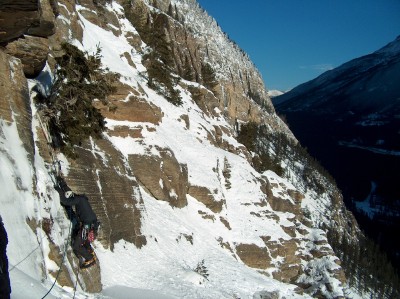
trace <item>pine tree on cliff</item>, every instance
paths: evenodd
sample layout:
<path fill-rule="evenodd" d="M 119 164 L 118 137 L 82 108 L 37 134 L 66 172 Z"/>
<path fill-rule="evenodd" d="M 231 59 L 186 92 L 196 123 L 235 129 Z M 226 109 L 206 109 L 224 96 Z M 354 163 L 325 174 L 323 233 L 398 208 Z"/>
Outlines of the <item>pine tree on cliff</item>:
<path fill-rule="evenodd" d="M 94 99 L 99 100 L 108 105 L 107 96 L 115 91 L 114 82 L 118 79 L 118 75 L 113 73 L 108 72 L 108 69 L 102 68 L 101 61 L 100 47 L 93 56 L 81 51 L 76 47 L 67 43 L 63 43 L 61 47 L 63 51 L 63 55 L 55 59 L 57 63 L 53 83 L 50 91 L 48 95 L 39 94 L 36 98 L 37 102 L 42 105 L 42 111 L 46 118 L 48 124 L 54 147 L 59 148 L 66 154 L 73 157 L 74 153 L 73 146 L 81 144 L 86 139 L 90 136 L 97 138 L 101 138 L 101 134 L 105 128 L 105 123 L 104 118 L 100 113 L 93 105 Z"/>
<path fill-rule="evenodd" d="M 168 17 L 164 14 L 153 14 L 153 21 L 151 33 L 148 37 L 148 43 L 151 47 L 150 51 L 142 57 L 148 73 L 148 85 L 167 98 L 167 100 L 177 106 L 182 104 L 181 98 L 178 91 L 175 88 L 179 79 L 173 73 L 174 65 L 174 61 L 170 44 L 165 33 L 165 29 L 168 25 Z"/>
<path fill-rule="evenodd" d="M 203 63 L 201 66 L 201 73 L 202 77 L 203 85 L 209 89 L 209 90 L 214 91 L 215 87 L 218 85 L 218 81 L 217 81 L 215 72 L 214 70 L 209 63 Z"/>

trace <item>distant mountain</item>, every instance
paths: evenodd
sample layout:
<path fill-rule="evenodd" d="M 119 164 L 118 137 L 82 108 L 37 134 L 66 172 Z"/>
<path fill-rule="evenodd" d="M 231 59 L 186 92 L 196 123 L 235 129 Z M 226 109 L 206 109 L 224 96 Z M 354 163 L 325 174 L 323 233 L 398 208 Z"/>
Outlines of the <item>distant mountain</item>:
<path fill-rule="evenodd" d="M 285 94 L 283 93 L 285 92 L 278 90 L 268 90 L 267 93 L 271 99 L 272 98 Z"/>
<path fill-rule="evenodd" d="M 275 99 L 274 104 L 279 110 L 284 112 L 311 111 L 315 114 L 330 115 L 338 121 L 350 119 L 356 120 L 358 125 L 370 126 L 383 124 L 381 122 L 391 121 L 399 116 L 400 110 L 400 87 L 398 79 L 400 78 L 400 36 L 397 39 L 381 49 L 371 54 L 350 61 L 335 69 L 326 72 L 317 78 L 301 85 Z"/>
<path fill-rule="evenodd" d="M 364 228 L 369 227 L 370 219 L 374 219 L 374 229 L 369 229 L 370 233 L 382 242 L 386 242 L 383 231 L 388 232 L 399 225 L 399 213 L 400 192 L 397 186 L 400 164 L 400 36 L 393 41 L 374 53 L 352 60 L 332 70 L 326 72 L 315 79 L 305 83 L 284 94 L 273 99 L 277 112 L 285 116 L 291 129 L 300 141 L 323 165 L 333 175 L 343 192 L 346 203 L 351 206 L 353 200 L 363 202 L 356 205 L 369 217 L 359 217 L 360 223 L 365 221 Z M 377 219 L 385 228 L 376 229 Z M 395 251 L 398 252 L 400 247 L 397 242 Z M 388 247 L 393 248 L 393 239 Z M 391 239 L 388 233 L 387 243 Z"/>

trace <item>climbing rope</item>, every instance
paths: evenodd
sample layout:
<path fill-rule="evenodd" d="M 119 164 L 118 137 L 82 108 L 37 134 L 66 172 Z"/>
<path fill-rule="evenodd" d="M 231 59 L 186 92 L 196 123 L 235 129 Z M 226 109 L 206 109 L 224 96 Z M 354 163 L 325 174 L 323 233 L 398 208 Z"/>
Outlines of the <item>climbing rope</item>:
<path fill-rule="evenodd" d="M 51 138 L 48 133 L 48 131 L 45 127 L 42 121 L 39 113 L 34 114 L 36 115 L 43 133 L 46 139 L 48 148 L 49 148 L 49 153 L 52 161 L 51 168 L 49 172 L 50 179 L 51 179 L 54 186 L 60 185 L 59 184 L 56 177 L 59 173 L 61 169 L 60 161 L 55 159 L 53 147 L 52 149 L 51 144 Z M 67 240 L 64 246 L 64 250 L 61 262 L 57 274 L 53 283 L 51 287 L 48 291 L 42 298 L 42 299 L 49 295 L 56 283 L 61 272 L 62 267 L 64 263 L 65 258 L 67 251 L 68 245 L 70 241 L 72 228 L 72 220 L 70 223 L 68 235 Z"/>
<path fill-rule="evenodd" d="M 80 267 L 78 267 L 78 270 L 76 276 L 76 280 L 75 284 L 74 289 L 73 299 L 75 298 L 75 297 L 77 286 L 78 281 L 79 277 Z"/>
<path fill-rule="evenodd" d="M 34 252 L 40 248 L 42 244 L 42 240 L 47 237 L 45 234 L 44 236 L 39 239 L 38 237 L 38 245 L 31 251 L 22 259 L 20 261 L 13 265 L 12 266 L 9 270 L 9 272 L 13 271 L 19 265 L 29 258 Z"/>
<path fill-rule="evenodd" d="M 9 272 L 13 271 L 17 266 L 23 262 L 38 249 L 41 245 L 41 240 L 43 240 L 46 236 L 46 235 L 42 237 L 39 242 L 38 246 L 32 250 L 29 254 L 17 263 L 15 265 L 14 264 L 10 270 L 9 268 Z"/>
<path fill-rule="evenodd" d="M 52 144 L 51 136 L 49 135 L 47 127 L 44 125 L 41 119 L 39 112 L 38 111 L 35 115 L 37 118 L 44 136 L 47 142 L 47 146 L 48 146 L 52 164 L 52 168 L 49 173 L 52 180 L 55 184 L 56 186 L 56 182 L 52 179 L 52 174 L 56 174 L 57 175 L 61 170 L 61 165 L 59 160 L 55 158 L 54 151 L 53 147 L 51 146 Z"/>
<path fill-rule="evenodd" d="M 51 287 L 48 291 L 41 299 L 45 298 L 51 292 L 54 287 L 56 282 L 57 282 L 59 275 L 61 272 L 62 266 L 64 262 L 67 250 L 71 235 L 72 227 L 72 222 L 70 222 L 69 231 L 67 241 L 64 247 L 64 250 L 61 262 L 59 268 L 59 269 L 56 276 L 54 281 Z"/>

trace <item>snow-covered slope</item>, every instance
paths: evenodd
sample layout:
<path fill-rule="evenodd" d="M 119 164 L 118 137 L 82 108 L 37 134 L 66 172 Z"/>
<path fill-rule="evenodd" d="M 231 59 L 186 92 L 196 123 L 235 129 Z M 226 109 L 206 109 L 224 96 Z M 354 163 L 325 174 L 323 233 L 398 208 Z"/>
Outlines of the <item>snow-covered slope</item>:
<path fill-rule="evenodd" d="M 74 161 L 53 150 L 47 143 L 39 111 L 33 100 L 34 89 L 48 90 L 51 76 L 51 59 L 38 78 L 27 81 L 23 78 L 21 62 L 0 52 L 5 62 L 1 71 L 5 85 L 18 83 L 24 91 L 5 97 L 0 112 L 0 166 L 1 213 L 9 236 L 8 253 L 14 298 L 32 298 L 43 295 L 51 289 L 49 297 L 64 298 L 186 298 L 307 298 L 316 295 L 332 298 L 342 297 L 346 288 L 345 278 L 339 261 L 327 240 L 326 233 L 316 224 L 340 226 L 349 220 L 341 216 L 344 210 L 338 194 L 334 203 L 330 193 L 336 193 L 335 187 L 321 195 L 307 189 L 301 176 L 293 172 L 287 156 L 281 163 L 288 168 L 288 180 L 269 170 L 259 174 L 253 167 L 249 151 L 236 140 L 235 121 L 216 104 L 211 111 L 199 105 L 189 87 L 198 88 L 207 100 L 224 102 L 225 92 L 219 98 L 198 83 L 182 80 L 179 88 L 183 104 L 177 107 L 147 85 L 146 68 L 141 62 L 147 46 L 141 41 L 132 46 L 132 36 L 140 40 L 136 30 L 126 18 L 124 9 L 117 0 L 98 7 L 89 1 L 77 6 L 59 0 L 58 31 L 51 46 L 57 47 L 57 38 L 71 37 L 69 42 L 92 54 L 99 45 L 102 50 L 102 63 L 112 71 L 121 74 L 121 86 L 113 99 L 117 109 L 115 113 L 103 110 L 108 125 L 102 140 L 90 139 L 75 148 L 80 156 Z M 62 161 L 62 171 L 74 189 L 88 194 L 103 226 L 102 233 L 94 244 L 99 265 L 79 272 L 69 244 L 70 224 L 59 201 L 50 170 L 55 159 Z M 271 110 L 266 111 L 240 89 L 242 107 L 258 107 L 259 121 L 265 121 L 268 131 L 290 132 Z M 186 0 L 172 2 L 183 9 L 193 29 L 204 24 L 189 13 L 198 10 L 197 2 Z M 239 49 L 231 50 L 233 57 L 226 54 L 232 60 L 216 66 L 222 78 L 237 55 L 245 56 Z M 100 23 L 101 16 L 111 18 L 113 24 Z M 305 168 L 300 159 L 296 164 L 297 169 Z M 304 216 L 302 208 L 307 208 L 312 214 Z M 210 32 L 210 38 L 215 39 L 221 35 Z M 208 27 L 192 32 L 194 36 Z M 142 108 L 135 111 L 130 105 Z M 253 67 L 249 61 L 245 68 Z M 50 55 L 56 55 L 56 47 Z"/>

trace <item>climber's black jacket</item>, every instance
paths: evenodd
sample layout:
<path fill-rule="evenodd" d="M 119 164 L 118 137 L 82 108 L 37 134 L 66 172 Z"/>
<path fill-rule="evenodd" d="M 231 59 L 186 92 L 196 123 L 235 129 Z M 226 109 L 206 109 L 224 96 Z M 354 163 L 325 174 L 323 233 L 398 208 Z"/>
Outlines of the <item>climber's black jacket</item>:
<path fill-rule="evenodd" d="M 92 224 L 97 223 L 97 219 L 96 215 L 92 209 L 87 197 L 84 195 L 73 194 L 75 195 L 67 199 L 65 196 L 65 192 L 71 190 L 64 181 L 59 181 L 59 185 L 54 188 L 59 192 L 61 204 L 64 206 L 70 207 L 75 206 L 75 212 L 78 218 L 78 220 L 84 224 Z"/>

